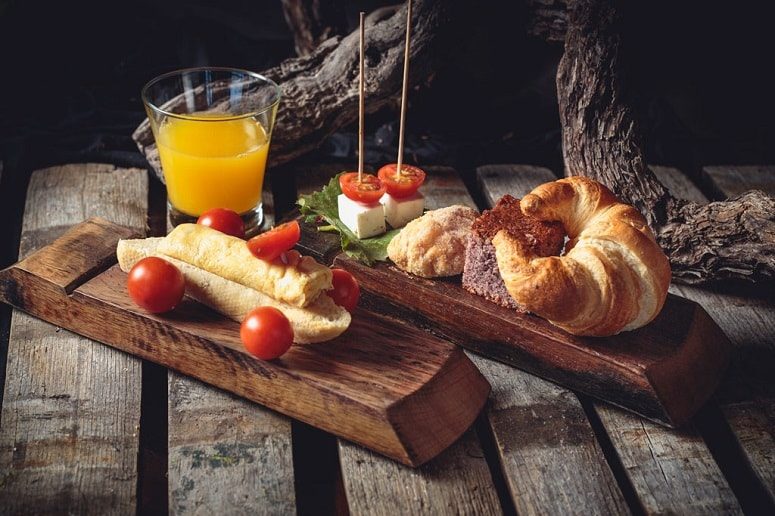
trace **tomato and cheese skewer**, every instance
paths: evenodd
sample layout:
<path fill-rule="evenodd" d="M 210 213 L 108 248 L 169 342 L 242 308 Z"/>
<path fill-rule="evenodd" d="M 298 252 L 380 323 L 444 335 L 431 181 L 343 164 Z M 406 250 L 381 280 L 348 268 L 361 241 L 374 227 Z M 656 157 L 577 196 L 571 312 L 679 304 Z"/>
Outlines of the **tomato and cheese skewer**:
<path fill-rule="evenodd" d="M 364 152 L 364 13 L 360 12 L 359 102 L 359 134 L 358 172 L 351 172 L 340 175 L 339 182 L 343 193 L 337 196 L 339 219 L 359 238 L 369 238 L 386 232 L 384 209 L 380 201 L 385 192 L 385 188 L 377 177 L 363 172 Z"/>
<path fill-rule="evenodd" d="M 412 220 L 422 215 L 424 208 L 424 197 L 418 190 L 425 178 L 425 172 L 417 167 L 403 165 L 405 122 L 407 99 L 411 24 L 412 2 L 408 0 L 407 5 L 407 15 L 404 60 L 402 94 L 400 114 L 399 137 L 397 163 L 383 166 L 378 173 L 379 178 L 385 186 L 387 193 L 382 197 L 381 202 L 384 207 L 386 220 L 394 228 L 402 227 Z"/>

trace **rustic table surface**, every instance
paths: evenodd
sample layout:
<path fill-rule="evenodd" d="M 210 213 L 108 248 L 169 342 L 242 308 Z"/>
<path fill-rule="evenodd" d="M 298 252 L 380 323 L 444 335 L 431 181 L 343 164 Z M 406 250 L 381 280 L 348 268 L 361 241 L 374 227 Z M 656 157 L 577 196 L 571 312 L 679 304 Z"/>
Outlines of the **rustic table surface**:
<path fill-rule="evenodd" d="M 737 346 L 733 366 L 713 399 L 687 427 L 675 431 L 484 357 L 471 356 L 493 387 L 490 401 L 474 426 L 445 453 L 419 469 L 410 469 L 335 437 L 181 375 L 68 332 L 4 306 L 0 307 L 0 381 L 4 381 L 0 427 L 0 513 L 301 514 L 335 513 L 372 514 L 664 514 L 775 513 L 775 295 L 762 289 L 697 288 L 675 285 L 670 290 L 701 303 Z M 5 266 L 46 244 L 83 219 L 96 215 L 158 236 L 166 231 L 164 187 L 143 170 L 100 164 L 68 164 L 34 171 L 28 181 L 0 172 L 0 208 L 5 216 L 2 232 Z M 556 175 L 544 168 L 522 165 L 491 165 L 463 172 L 433 166 L 425 189 L 429 209 L 457 203 L 485 209 L 506 192 L 519 196 Z M 775 167 L 706 167 L 695 182 L 674 168 L 652 167 L 675 194 L 697 202 L 722 199 L 755 186 L 775 196 Z M 341 167 L 326 166 L 274 169 L 265 201 L 271 220 L 290 215 L 297 193 L 316 189 Z M 320 257 L 331 260 L 334 250 L 320 245 Z"/>

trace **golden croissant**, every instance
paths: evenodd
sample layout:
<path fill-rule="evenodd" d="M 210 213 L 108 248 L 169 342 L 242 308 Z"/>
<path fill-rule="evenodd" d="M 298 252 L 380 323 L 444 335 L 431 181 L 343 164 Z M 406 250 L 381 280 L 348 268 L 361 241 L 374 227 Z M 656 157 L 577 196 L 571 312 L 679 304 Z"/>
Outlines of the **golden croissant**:
<path fill-rule="evenodd" d="M 520 201 L 522 212 L 538 219 L 562 223 L 570 239 L 562 256 L 539 257 L 517 236 L 501 230 L 493 239 L 499 270 L 509 293 L 518 304 L 572 334 L 592 336 L 606 336 L 644 326 L 656 317 L 664 305 L 671 276 L 669 262 L 643 217 L 634 207 L 619 202 L 610 190 L 596 181 L 582 177 L 571 177 L 538 186 Z"/>

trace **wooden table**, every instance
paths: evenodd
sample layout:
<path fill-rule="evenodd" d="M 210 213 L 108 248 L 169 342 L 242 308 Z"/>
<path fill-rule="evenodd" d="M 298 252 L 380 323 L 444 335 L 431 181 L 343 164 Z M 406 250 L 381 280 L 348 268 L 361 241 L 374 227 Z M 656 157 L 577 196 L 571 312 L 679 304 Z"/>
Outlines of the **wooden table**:
<path fill-rule="evenodd" d="M 0 308 L 0 349 L 6 358 L 0 429 L 0 513 L 230 513 L 477 514 L 775 513 L 775 297 L 771 292 L 692 288 L 675 285 L 670 290 L 702 303 L 738 348 L 734 364 L 718 394 L 686 429 L 672 430 L 486 358 L 471 356 L 494 387 L 490 402 L 472 429 L 445 453 L 418 470 L 407 468 L 359 447 L 198 382 L 55 327 L 4 306 Z M 2 234 L 22 258 L 61 234 L 67 227 L 96 215 L 158 235 L 166 230 L 164 188 L 144 171 L 99 164 L 69 164 L 35 171 L 28 182 L 0 176 L 0 197 L 6 218 Z M 458 202 L 484 209 L 505 193 L 520 195 L 556 175 L 544 168 L 521 165 L 492 165 L 461 173 L 434 166 L 425 189 L 430 209 Z M 698 202 L 708 202 L 703 192 L 720 199 L 754 185 L 775 195 L 775 167 L 706 167 L 697 184 L 674 168 L 652 167 L 674 193 Z M 272 171 L 272 192 L 264 195 L 270 216 L 279 219 L 291 212 L 297 193 L 315 189 L 340 166 L 299 166 Z M 7 250 L 3 267 L 16 259 L 15 252 Z"/>

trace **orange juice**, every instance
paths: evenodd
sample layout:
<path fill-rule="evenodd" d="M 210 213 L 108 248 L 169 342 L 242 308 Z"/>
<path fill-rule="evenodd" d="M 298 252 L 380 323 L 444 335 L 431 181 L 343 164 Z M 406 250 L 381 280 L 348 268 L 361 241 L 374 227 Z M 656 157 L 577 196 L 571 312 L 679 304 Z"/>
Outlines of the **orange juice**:
<path fill-rule="evenodd" d="M 156 139 L 168 192 L 169 200 L 173 207 L 187 215 L 198 216 L 211 208 L 227 208 L 242 214 L 256 207 L 260 201 L 269 144 L 267 133 L 258 121 L 251 117 L 239 118 L 199 113 L 190 115 L 197 118 L 182 118 L 168 117 L 160 125 Z"/>

